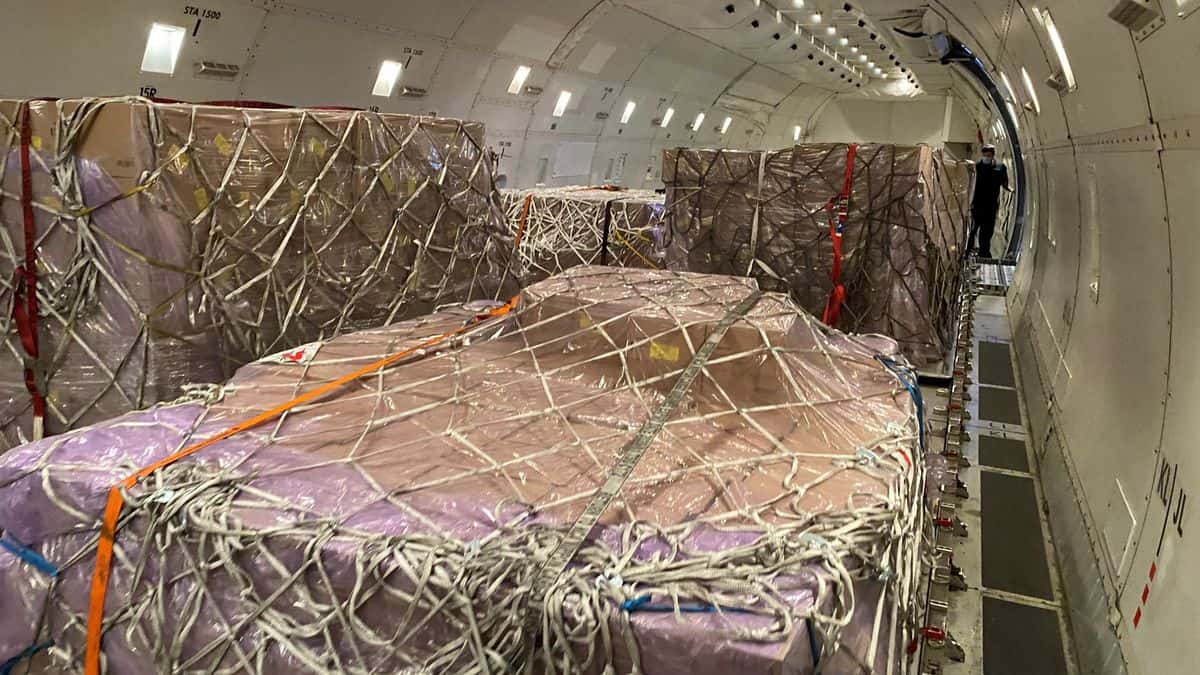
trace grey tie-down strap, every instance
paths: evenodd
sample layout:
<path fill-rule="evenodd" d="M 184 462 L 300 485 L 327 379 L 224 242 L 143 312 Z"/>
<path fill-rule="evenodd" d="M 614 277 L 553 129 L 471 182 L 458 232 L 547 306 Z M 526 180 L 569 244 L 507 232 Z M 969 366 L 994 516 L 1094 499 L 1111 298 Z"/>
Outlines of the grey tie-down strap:
<path fill-rule="evenodd" d="M 547 593 L 565 570 L 570 561 L 579 551 L 588 535 L 631 475 L 649 447 L 661 431 L 670 416 L 678 406 L 731 326 L 746 316 L 764 295 L 762 291 L 755 290 L 732 309 L 717 323 L 713 331 L 702 344 L 665 398 L 644 423 L 638 432 L 622 449 L 604 481 L 575 522 L 570 527 L 539 571 L 533 577 L 524 625 L 524 636 L 527 642 L 526 658 L 531 659 L 539 636 L 544 614 L 544 604 Z"/>

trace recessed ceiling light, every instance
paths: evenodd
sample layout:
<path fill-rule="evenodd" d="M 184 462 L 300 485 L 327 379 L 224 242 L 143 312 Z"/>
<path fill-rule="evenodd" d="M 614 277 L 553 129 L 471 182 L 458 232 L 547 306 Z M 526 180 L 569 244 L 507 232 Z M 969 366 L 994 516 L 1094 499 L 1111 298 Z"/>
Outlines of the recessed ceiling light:
<path fill-rule="evenodd" d="M 1060 63 L 1064 79 L 1068 90 L 1073 90 L 1076 86 L 1076 79 L 1060 34 L 1049 11 L 1044 11 L 1042 20 Z"/>
<path fill-rule="evenodd" d="M 508 94 L 519 94 L 523 88 L 527 78 L 531 72 L 531 68 L 520 64 L 517 68 L 507 90 Z"/>
<path fill-rule="evenodd" d="M 372 91 L 372 95 L 383 97 L 390 97 L 399 78 L 402 72 L 403 67 L 401 63 L 395 61 L 385 60 L 381 64 L 377 78 Z"/>
<path fill-rule="evenodd" d="M 566 109 L 569 104 L 572 97 L 572 92 L 563 89 L 559 96 L 552 114 L 555 117 L 561 117 L 565 114 Z"/>
<path fill-rule="evenodd" d="M 627 124 L 629 121 L 636 108 L 636 103 L 632 100 L 627 102 L 620 121 L 621 124 Z"/>
<path fill-rule="evenodd" d="M 1040 102 L 1028 71 L 1023 66 L 1022 71 L 1022 76 L 1026 90 L 1033 106 L 1036 114 L 1041 114 Z"/>
<path fill-rule="evenodd" d="M 141 71 L 173 75 L 178 57 L 186 35 L 186 29 L 176 26 L 166 24 L 154 23 L 151 28 L 143 56 Z"/>
<path fill-rule="evenodd" d="M 672 107 L 668 107 L 664 115 L 660 124 L 660 127 L 665 128 L 668 126 L 675 112 Z"/>

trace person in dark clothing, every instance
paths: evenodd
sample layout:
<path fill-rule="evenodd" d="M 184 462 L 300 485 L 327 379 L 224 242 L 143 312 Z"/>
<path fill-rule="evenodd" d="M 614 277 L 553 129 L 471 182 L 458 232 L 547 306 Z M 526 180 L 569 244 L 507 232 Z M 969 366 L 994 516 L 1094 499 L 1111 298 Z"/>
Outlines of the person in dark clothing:
<path fill-rule="evenodd" d="M 979 239 L 979 258 L 991 258 L 991 244 L 999 208 L 1000 190 L 1011 190 L 1006 165 L 996 162 L 994 146 L 985 145 L 982 150 L 983 157 L 976 165 L 976 181 L 972 204 L 972 218 L 973 222 L 970 232 L 968 251 L 974 249 L 977 234 Z"/>

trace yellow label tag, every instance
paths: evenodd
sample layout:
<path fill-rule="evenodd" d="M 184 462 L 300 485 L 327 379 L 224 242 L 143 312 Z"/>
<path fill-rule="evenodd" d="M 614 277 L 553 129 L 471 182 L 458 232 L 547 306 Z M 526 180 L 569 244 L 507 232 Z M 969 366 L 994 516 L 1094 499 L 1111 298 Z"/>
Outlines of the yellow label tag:
<path fill-rule="evenodd" d="M 299 190 L 292 188 L 289 194 L 289 208 L 294 209 L 299 206 L 302 200 L 303 196 Z"/>
<path fill-rule="evenodd" d="M 233 148 L 229 140 L 226 139 L 222 134 L 218 133 L 213 140 L 214 144 L 219 152 L 226 157 L 230 156 L 233 152 Z"/>
<path fill-rule="evenodd" d="M 240 215 L 244 217 L 250 213 L 252 206 L 252 196 L 250 192 L 246 191 L 240 191 L 238 195 L 237 209 Z"/>
<path fill-rule="evenodd" d="M 589 316 L 585 315 L 587 314 L 579 316 L 579 328 L 585 328 L 589 327 L 593 325 L 593 323 Z"/>
<path fill-rule="evenodd" d="M 651 359 L 669 361 L 674 362 L 679 360 L 680 354 L 680 348 L 676 345 L 669 345 L 653 341 L 650 344 L 649 355 Z"/>
<path fill-rule="evenodd" d="M 407 182 L 407 192 L 406 194 L 410 195 L 416 192 L 417 185 L 417 181 L 415 177 L 409 175 Z"/>
<path fill-rule="evenodd" d="M 388 194 L 392 194 L 395 188 L 393 179 L 390 174 L 390 171 L 385 171 L 379 174 L 380 181 Z"/>
<path fill-rule="evenodd" d="M 33 135 L 30 140 L 31 146 L 36 150 L 42 150 L 42 140 L 40 136 Z"/>
<path fill-rule="evenodd" d="M 326 145 L 322 140 L 315 138 L 311 138 L 309 142 L 309 150 L 323 160 L 327 151 Z"/>
<path fill-rule="evenodd" d="M 199 187 L 194 190 L 193 194 L 197 205 L 200 210 L 204 210 L 210 203 L 209 197 L 205 188 Z"/>
<path fill-rule="evenodd" d="M 172 145 L 167 152 L 168 158 L 173 158 L 169 168 L 178 174 L 182 174 L 188 166 L 190 161 L 186 153 L 179 154 L 181 149 L 176 145 Z"/>

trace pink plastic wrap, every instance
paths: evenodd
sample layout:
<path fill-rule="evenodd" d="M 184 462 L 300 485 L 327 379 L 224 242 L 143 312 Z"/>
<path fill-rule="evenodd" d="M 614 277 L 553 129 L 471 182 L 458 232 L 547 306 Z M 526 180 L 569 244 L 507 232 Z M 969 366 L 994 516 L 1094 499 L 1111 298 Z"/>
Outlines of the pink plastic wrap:
<path fill-rule="evenodd" d="M 55 584 L 22 559 L 0 553 L 0 660 L 53 636 L 49 657 L 57 668 L 79 669 L 98 521 L 109 487 L 139 468 L 369 363 L 470 324 L 465 333 L 162 469 L 128 492 L 105 612 L 104 654 L 109 671 L 126 674 L 243 668 L 252 672 L 457 672 L 484 665 L 495 673 L 525 662 L 532 637 L 522 632 L 532 578 L 699 347 L 723 316 L 755 289 L 751 280 L 683 273 L 580 266 L 523 291 L 513 312 L 473 324 L 483 307 L 463 307 L 292 349 L 244 367 L 208 401 L 163 405 L 12 450 L 0 458 L 0 530 L 62 570 Z M 899 673 L 916 618 L 926 491 L 914 401 L 881 359 L 897 355 L 894 341 L 850 336 L 823 327 L 782 295 L 767 294 L 733 325 L 544 603 L 547 630 L 537 637 L 531 673 L 624 672 L 636 661 L 645 673 L 813 672 L 854 673 L 863 662 L 879 673 Z"/>

